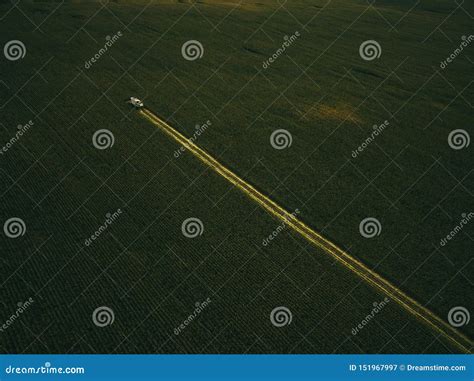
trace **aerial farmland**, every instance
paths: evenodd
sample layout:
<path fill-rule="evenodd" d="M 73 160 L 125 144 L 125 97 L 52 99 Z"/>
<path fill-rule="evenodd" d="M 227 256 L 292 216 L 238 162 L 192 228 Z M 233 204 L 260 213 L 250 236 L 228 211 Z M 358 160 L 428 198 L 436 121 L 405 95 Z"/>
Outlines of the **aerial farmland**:
<path fill-rule="evenodd" d="M 474 37 L 471 33 L 474 5 L 466 1 L 365 0 L 223 1 L 111 1 L 0 1 L 0 153 L 1 185 L 0 352 L 5 353 L 457 353 L 472 353 L 474 299 L 473 295 L 474 183 L 472 142 Z"/>

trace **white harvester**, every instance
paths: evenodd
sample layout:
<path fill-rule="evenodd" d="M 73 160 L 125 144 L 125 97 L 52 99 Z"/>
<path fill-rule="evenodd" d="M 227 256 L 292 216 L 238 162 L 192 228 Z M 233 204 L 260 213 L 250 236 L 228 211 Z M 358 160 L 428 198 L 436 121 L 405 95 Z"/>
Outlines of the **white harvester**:
<path fill-rule="evenodd" d="M 134 97 L 130 97 L 127 101 L 127 103 L 129 103 L 134 107 L 138 109 L 144 107 L 144 105 L 142 101 L 138 98 Z"/>

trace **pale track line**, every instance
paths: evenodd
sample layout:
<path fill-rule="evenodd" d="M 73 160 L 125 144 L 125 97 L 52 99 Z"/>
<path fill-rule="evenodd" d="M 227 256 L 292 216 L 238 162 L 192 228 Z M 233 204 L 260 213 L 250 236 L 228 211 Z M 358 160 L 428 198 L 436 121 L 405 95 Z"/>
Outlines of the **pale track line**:
<path fill-rule="evenodd" d="M 379 291 L 393 299 L 412 315 L 439 333 L 448 341 L 463 352 L 470 353 L 473 345 L 470 339 L 450 325 L 385 279 L 327 239 L 312 229 L 283 208 L 232 172 L 203 150 L 148 109 L 144 108 L 139 113 L 164 132 L 169 135 L 203 162 L 242 191 L 261 206 L 268 212 L 285 223 L 313 244 L 332 256 L 336 260 Z"/>

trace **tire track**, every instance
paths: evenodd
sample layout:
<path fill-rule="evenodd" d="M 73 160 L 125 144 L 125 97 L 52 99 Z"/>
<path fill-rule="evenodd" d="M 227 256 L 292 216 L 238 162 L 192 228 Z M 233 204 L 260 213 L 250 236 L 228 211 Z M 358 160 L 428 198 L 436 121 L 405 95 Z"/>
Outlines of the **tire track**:
<path fill-rule="evenodd" d="M 203 162 L 238 188 L 276 218 L 283 221 L 289 226 L 313 244 L 331 256 L 341 264 L 364 280 L 383 294 L 394 300 L 407 311 L 436 332 L 462 352 L 471 353 L 473 345 L 470 339 L 409 296 L 378 274 L 302 222 L 295 216 L 277 204 L 227 168 L 160 118 L 147 108 L 142 108 L 138 112 L 153 124 L 175 140 Z"/>

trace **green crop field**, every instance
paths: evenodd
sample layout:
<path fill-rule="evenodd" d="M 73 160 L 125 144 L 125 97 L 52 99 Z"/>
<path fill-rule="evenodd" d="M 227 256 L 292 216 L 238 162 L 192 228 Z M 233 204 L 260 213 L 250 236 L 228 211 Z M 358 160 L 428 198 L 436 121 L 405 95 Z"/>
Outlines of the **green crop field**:
<path fill-rule="evenodd" d="M 201 1 L 0 1 L 0 155 L 1 185 L 0 348 L 1 353 L 459 353 L 458 346 L 391 297 L 369 283 L 272 215 L 156 127 L 125 101 L 133 95 L 143 100 L 146 107 L 272 200 L 419 303 L 471 343 L 474 331 L 469 319 L 474 307 L 472 250 L 474 237 L 473 115 L 474 3 L 448 0 L 387 0 Z"/>

